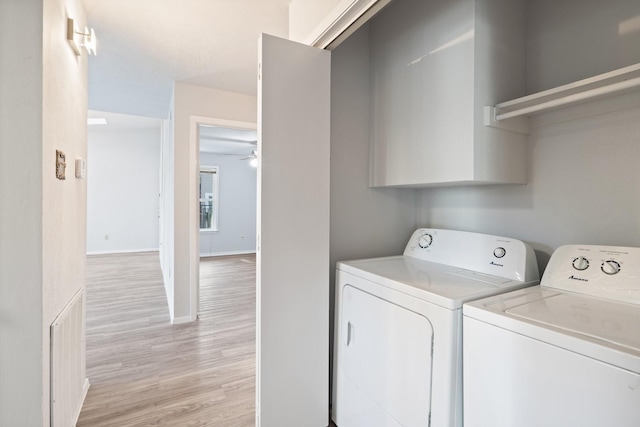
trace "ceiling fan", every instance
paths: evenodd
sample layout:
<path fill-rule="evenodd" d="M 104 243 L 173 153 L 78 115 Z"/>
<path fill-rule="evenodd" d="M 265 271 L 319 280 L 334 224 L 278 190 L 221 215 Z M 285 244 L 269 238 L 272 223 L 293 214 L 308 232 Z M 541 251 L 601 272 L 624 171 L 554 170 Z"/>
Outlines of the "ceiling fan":
<path fill-rule="evenodd" d="M 239 160 L 250 160 L 250 162 L 249 162 L 252 167 L 257 167 L 258 162 L 257 155 L 257 150 L 252 150 L 250 155 Z"/>

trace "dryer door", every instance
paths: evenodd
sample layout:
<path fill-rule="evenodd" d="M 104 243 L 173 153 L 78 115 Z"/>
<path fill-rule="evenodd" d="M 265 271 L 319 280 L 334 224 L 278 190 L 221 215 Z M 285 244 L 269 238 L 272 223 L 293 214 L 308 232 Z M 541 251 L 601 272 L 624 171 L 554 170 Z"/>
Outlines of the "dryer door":
<path fill-rule="evenodd" d="M 404 427 L 429 426 L 431 391 L 433 328 L 428 319 L 417 313 L 348 285 L 343 288 L 342 301 L 340 357 L 340 368 L 342 372 L 342 389 L 338 389 L 341 412 L 345 426 L 353 427 L 390 426 L 400 425 Z"/>

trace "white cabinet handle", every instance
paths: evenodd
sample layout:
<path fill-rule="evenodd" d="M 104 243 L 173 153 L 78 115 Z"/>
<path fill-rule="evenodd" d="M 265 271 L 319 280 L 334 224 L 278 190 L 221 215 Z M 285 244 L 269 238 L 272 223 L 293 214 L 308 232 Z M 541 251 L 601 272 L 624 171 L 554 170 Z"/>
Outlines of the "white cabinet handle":
<path fill-rule="evenodd" d="M 353 339 L 353 334 L 354 332 L 352 323 L 349 321 L 347 322 L 346 333 L 344 339 L 344 345 L 349 346 Z"/>

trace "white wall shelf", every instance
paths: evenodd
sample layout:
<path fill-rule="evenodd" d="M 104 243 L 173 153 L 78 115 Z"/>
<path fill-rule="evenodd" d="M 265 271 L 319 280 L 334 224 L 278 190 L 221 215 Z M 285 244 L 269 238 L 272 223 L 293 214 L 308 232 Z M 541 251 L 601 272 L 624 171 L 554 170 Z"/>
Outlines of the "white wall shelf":
<path fill-rule="evenodd" d="M 561 107 L 584 102 L 609 95 L 617 94 L 625 91 L 640 90 L 640 63 L 639 63 L 544 91 L 501 103 L 494 106 L 486 106 L 484 113 L 484 124 L 488 126 L 523 133 L 529 133 L 529 128 L 527 116 Z"/>

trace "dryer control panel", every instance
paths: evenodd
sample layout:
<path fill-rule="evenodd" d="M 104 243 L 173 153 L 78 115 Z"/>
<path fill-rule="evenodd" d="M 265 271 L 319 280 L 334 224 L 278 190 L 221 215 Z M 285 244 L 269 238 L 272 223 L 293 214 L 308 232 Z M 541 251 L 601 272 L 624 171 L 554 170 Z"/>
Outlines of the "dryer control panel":
<path fill-rule="evenodd" d="M 541 282 L 541 286 L 631 303 L 640 304 L 640 248 L 592 245 L 564 245 L 555 250 L 545 271 Z"/>
<path fill-rule="evenodd" d="M 477 272 L 526 282 L 539 280 L 539 274 L 535 254 L 529 245 L 519 240 L 505 237 L 453 230 L 422 228 L 414 232 L 405 248 L 404 255 L 427 261 L 443 264 Z"/>

